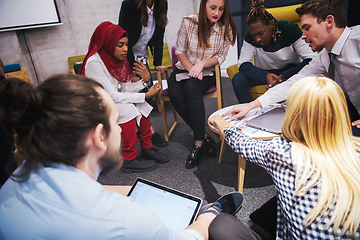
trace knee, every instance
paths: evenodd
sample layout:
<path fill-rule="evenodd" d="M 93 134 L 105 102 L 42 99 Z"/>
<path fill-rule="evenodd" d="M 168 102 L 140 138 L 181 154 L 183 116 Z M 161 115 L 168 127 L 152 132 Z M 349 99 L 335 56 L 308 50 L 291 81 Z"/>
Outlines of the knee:
<path fill-rule="evenodd" d="M 232 79 L 232 84 L 235 89 L 239 88 L 239 87 L 241 88 L 248 87 L 248 80 L 247 78 L 243 73 L 239 72 L 235 74 Z"/>
<path fill-rule="evenodd" d="M 192 79 L 188 81 L 187 82 L 184 87 L 184 92 L 186 97 L 195 97 L 202 98 L 202 90 L 201 86 L 197 81 L 199 80 L 194 80 Z"/>

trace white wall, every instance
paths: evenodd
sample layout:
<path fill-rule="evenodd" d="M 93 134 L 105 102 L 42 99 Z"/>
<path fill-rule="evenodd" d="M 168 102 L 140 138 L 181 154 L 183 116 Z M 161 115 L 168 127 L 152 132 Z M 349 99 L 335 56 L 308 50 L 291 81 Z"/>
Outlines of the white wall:
<path fill-rule="evenodd" d="M 118 20 L 118 16 L 122 0 L 56 0 L 59 12 L 63 25 L 57 26 L 0 33 L 0 57 L 6 65 L 17 61 L 22 66 L 28 69 L 31 81 L 36 84 L 54 74 L 68 72 L 69 68 L 67 58 L 71 56 L 86 54 L 90 38 L 97 25 L 104 21 L 110 21 L 117 24 Z M 168 14 L 169 23 L 166 28 L 164 41 L 171 47 L 175 44 L 178 30 L 183 16 L 198 12 L 198 9 L 200 0 L 168 0 L 169 9 Z M 231 63 L 237 62 L 235 58 Z"/>

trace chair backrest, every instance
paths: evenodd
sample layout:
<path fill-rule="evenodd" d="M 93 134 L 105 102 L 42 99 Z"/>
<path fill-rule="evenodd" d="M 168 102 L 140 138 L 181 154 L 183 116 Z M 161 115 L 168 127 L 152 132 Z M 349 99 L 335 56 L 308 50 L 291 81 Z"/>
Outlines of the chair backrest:
<path fill-rule="evenodd" d="M 163 47 L 163 51 L 162 66 L 166 67 L 167 68 L 171 68 L 172 66 L 172 62 L 170 56 L 170 54 L 167 43 L 164 43 Z M 155 69 L 155 66 L 153 65 L 154 57 L 149 47 L 148 48 L 149 55 L 148 62 L 150 69 Z"/>
<path fill-rule="evenodd" d="M 79 55 L 77 56 L 73 56 L 68 58 L 69 68 L 71 70 L 75 69 L 74 68 L 74 65 L 78 63 L 82 63 L 86 55 Z"/>
<path fill-rule="evenodd" d="M 5 73 L 5 78 L 12 78 L 10 77 L 18 78 L 26 82 L 27 82 L 31 83 L 29 75 L 27 69 L 25 67 L 21 67 L 21 70 L 17 71 L 14 71 Z"/>
<path fill-rule="evenodd" d="M 285 7 L 269 8 L 267 10 L 268 12 L 273 15 L 273 17 L 277 19 L 278 20 L 285 20 L 290 21 L 296 23 L 300 26 L 301 22 L 300 18 L 296 12 L 295 13 L 296 8 L 300 7 L 302 5 L 300 4 L 296 4 L 298 5 L 284 6 Z"/>

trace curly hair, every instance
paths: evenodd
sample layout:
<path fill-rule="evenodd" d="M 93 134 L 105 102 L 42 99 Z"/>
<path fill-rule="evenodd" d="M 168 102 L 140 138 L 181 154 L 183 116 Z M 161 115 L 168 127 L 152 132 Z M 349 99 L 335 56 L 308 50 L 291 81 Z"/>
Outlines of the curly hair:
<path fill-rule="evenodd" d="M 273 24 L 274 27 L 272 36 L 274 41 L 275 42 L 280 35 L 281 31 L 279 31 L 276 19 L 270 14 L 262 4 L 263 1 L 264 3 L 264 0 L 252 0 L 252 4 L 250 6 L 251 9 L 248 15 L 247 20 L 247 24 L 249 25 L 257 22 L 260 21 L 264 24 L 268 26 L 269 24 Z"/>

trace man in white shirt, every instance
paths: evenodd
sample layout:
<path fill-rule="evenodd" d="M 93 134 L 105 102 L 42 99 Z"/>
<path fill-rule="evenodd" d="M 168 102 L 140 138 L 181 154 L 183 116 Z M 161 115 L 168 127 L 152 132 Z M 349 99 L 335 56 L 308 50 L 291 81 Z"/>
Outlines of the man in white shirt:
<path fill-rule="evenodd" d="M 149 209 L 125 196 L 130 188 L 125 186 L 103 186 L 96 181 L 101 171 L 105 172 L 121 165 L 121 129 L 118 123 L 119 113 L 112 99 L 99 83 L 83 76 L 72 75 L 56 75 L 46 80 L 34 88 L 29 84 L 18 79 L 8 79 L 0 82 L 0 126 L 8 131 L 12 130 L 17 133 L 17 152 L 23 161 L 21 165 L 5 183 L 0 190 L 0 239 L 174 239 L 207 239 L 209 234 L 209 225 L 216 216 L 228 218 L 238 226 L 238 220 L 228 213 L 234 213 L 239 210 L 243 196 L 239 193 L 230 193 L 207 206 L 194 223 L 182 231 L 176 231 L 165 226 Z M 245 233 L 250 233 L 248 228 L 244 226 Z"/>
<path fill-rule="evenodd" d="M 285 100 L 292 85 L 297 81 L 307 76 L 318 76 L 327 75 L 339 84 L 344 92 L 347 99 L 350 117 L 352 124 L 353 135 L 360 136 L 360 38 L 360 26 L 355 26 L 350 28 L 346 26 L 346 12 L 342 4 L 339 0 L 310 0 L 295 10 L 301 18 L 301 27 L 303 31 L 302 37 L 309 45 L 313 51 L 321 51 L 314 59 L 297 74 L 290 78 L 286 81 L 270 89 L 263 95 L 248 104 L 235 106 L 228 114 L 232 114 L 233 119 L 244 116 L 252 109 L 258 107 L 266 107 L 270 104 Z M 330 55 L 335 55 L 334 64 L 334 72 L 329 71 L 330 65 Z"/>

